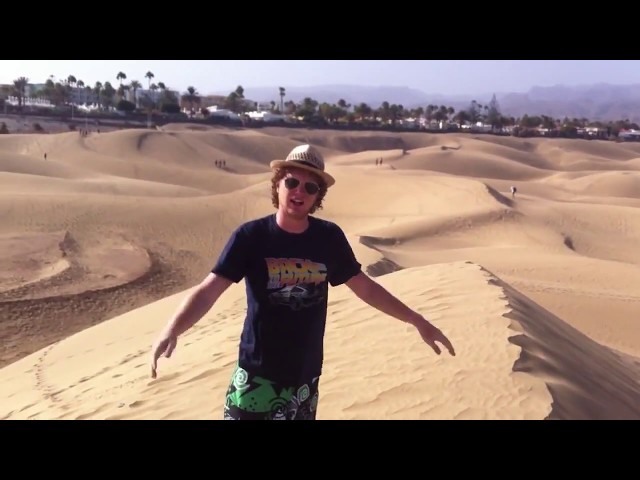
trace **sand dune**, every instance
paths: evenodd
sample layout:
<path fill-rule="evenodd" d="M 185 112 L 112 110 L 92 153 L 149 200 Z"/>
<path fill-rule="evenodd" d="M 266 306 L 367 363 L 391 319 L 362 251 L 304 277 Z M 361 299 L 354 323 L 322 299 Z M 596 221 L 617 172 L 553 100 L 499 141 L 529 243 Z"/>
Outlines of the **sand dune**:
<path fill-rule="evenodd" d="M 440 146 L 427 147 L 410 151 L 406 155 L 393 158 L 388 164 L 391 168 L 398 169 L 436 171 L 456 176 L 479 177 L 499 179 L 519 180 L 520 181 L 541 178 L 552 172 L 534 166 L 537 162 L 535 156 L 531 156 L 528 162 L 519 162 L 490 151 L 484 151 L 462 144 L 459 148 L 452 148 Z M 514 156 L 519 152 L 513 151 Z"/>
<path fill-rule="evenodd" d="M 358 304 L 345 288 L 337 288 L 330 305 L 332 319 L 328 327 L 325 378 L 322 384 L 320 419 L 487 419 L 640 418 L 637 368 L 624 357 L 596 343 L 475 264 L 456 262 L 389 273 L 379 281 L 393 292 L 411 301 L 417 310 L 428 312 L 435 323 L 448 332 L 458 351 L 455 359 L 436 356 L 422 343 L 415 331 Z M 5 391 L 0 418 L 121 419 L 196 419 L 221 418 L 220 406 L 234 361 L 234 346 L 241 320 L 242 288 L 236 286 L 181 342 L 173 358 L 161 363 L 162 374 L 155 381 L 148 378 L 147 347 L 163 320 L 163 312 L 174 309 L 182 296 L 178 294 L 73 336 L 4 368 L 0 373 L 3 384 L 11 386 Z M 469 306 L 472 302 L 477 307 L 471 313 Z"/>
<path fill-rule="evenodd" d="M 640 331 L 636 325 L 640 302 L 640 145 L 597 141 L 412 133 L 335 132 L 271 127 L 253 130 L 168 124 L 159 130 L 125 130 L 80 136 L 77 132 L 0 136 L 0 367 L 0 418 L 131 419 L 221 418 L 221 406 L 235 357 L 244 311 L 244 285 L 234 285 L 179 345 L 175 358 L 161 360 L 158 380 L 150 380 L 147 363 L 152 340 L 189 289 L 208 272 L 232 230 L 242 221 L 272 212 L 268 163 L 304 141 L 321 149 L 337 181 L 318 216 L 339 222 L 367 272 L 443 329 L 456 345 L 457 357 L 435 356 L 413 330 L 363 304 L 345 287 L 332 289 L 319 417 L 325 419 L 561 419 L 640 418 Z M 519 187 L 514 199 L 509 192 L 510 184 Z M 226 160 L 226 167 L 216 167 L 215 160 Z"/>
<path fill-rule="evenodd" d="M 16 153 L 4 152 L 0 158 L 0 163 L 1 173 L 5 176 L 8 174 L 21 174 L 25 175 L 69 179 L 78 179 L 93 175 L 90 170 L 79 167 L 73 167 L 57 161 L 42 161 L 42 154 L 37 158 L 31 155 Z M 9 187 L 13 182 L 9 180 L 3 182 L 3 187 Z"/>
<path fill-rule="evenodd" d="M 640 171 L 636 172 L 622 171 L 615 171 L 585 175 L 575 179 L 567 184 L 566 188 L 572 189 L 585 194 L 609 197 L 619 197 L 640 198 Z"/>

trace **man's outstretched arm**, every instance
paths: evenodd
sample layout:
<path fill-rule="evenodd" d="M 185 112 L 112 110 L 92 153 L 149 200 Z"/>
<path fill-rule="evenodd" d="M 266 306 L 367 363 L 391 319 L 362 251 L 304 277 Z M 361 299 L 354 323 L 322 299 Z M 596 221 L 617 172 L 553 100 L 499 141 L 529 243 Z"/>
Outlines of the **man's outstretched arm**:
<path fill-rule="evenodd" d="M 152 348 L 152 357 L 151 362 L 152 378 L 156 378 L 157 362 L 161 355 L 169 358 L 176 346 L 178 337 L 189 329 L 201 319 L 212 307 L 225 290 L 231 285 L 232 281 L 222 276 L 210 273 L 185 299 L 161 332 Z"/>
<path fill-rule="evenodd" d="M 440 355 L 440 349 L 435 342 L 437 341 L 443 344 L 447 349 L 451 355 L 455 355 L 454 348 L 446 336 L 436 327 L 429 322 L 420 314 L 411 309 L 387 290 L 364 273 L 360 272 L 345 283 L 361 300 L 384 313 L 416 327 L 420 333 L 425 342 L 429 344 L 436 353 Z"/>
<path fill-rule="evenodd" d="M 175 313 L 173 317 L 168 323 L 164 331 L 172 334 L 177 337 L 188 330 L 204 316 L 212 307 L 225 290 L 231 285 L 231 281 L 221 276 L 210 273 L 191 293 L 183 302 Z"/>

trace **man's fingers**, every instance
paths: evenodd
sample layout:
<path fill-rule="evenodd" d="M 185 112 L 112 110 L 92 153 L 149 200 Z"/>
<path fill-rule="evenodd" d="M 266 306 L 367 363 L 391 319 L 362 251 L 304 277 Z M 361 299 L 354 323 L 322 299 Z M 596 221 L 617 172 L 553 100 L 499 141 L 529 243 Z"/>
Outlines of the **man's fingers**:
<path fill-rule="evenodd" d="M 455 352 L 454 348 L 452 344 L 449 340 L 440 330 L 436 328 L 435 330 L 428 333 L 424 333 L 423 336 L 424 340 L 429 344 L 436 354 L 441 355 L 441 350 L 436 343 L 436 341 L 442 344 L 449 352 L 453 356 L 455 356 Z"/>
<path fill-rule="evenodd" d="M 446 348 L 447 348 L 451 356 L 455 356 L 456 355 L 454 347 L 448 342 L 447 343 Z"/>
<path fill-rule="evenodd" d="M 430 347 L 434 350 L 435 353 L 439 355 L 441 353 L 440 350 L 440 349 L 433 339 L 427 338 L 426 341 Z"/>
<path fill-rule="evenodd" d="M 156 379 L 157 375 L 157 363 L 159 358 L 164 355 L 166 358 L 170 358 L 177 344 L 176 338 L 172 337 L 167 341 L 163 341 L 153 347 L 153 354 L 151 364 L 151 377 Z"/>
<path fill-rule="evenodd" d="M 162 353 L 160 349 L 160 345 L 154 344 L 152 348 L 151 370 L 151 377 L 155 379 L 157 375 L 157 362 Z"/>
<path fill-rule="evenodd" d="M 154 353 L 151 364 L 151 377 L 155 379 L 157 375 L 156 371 L 157 367 L 157 358 L 155 354 Z"/>
<path fill-rule="evenodd" d="M 455 351 L 453 346 L 448 338 L 442 334 L 441 335 L 441 342 L 447 349 L 452 356 L 455 356 Z"/>
<path fill-rule="evenodd" d="M 176 342 L 175 339 L 172 338 L 169 342 L 165 351 L 165 357 L 169 359 L 174 350 L 176 346 Z"/>

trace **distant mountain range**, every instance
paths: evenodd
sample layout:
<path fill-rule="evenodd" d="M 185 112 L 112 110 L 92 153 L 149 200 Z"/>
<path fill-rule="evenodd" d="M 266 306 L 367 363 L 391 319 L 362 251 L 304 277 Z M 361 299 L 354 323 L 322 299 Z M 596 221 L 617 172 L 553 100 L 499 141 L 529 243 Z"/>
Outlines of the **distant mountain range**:
<path fill-rule="evenodd" d="M 323 85 L 304 87 L 286 87 L 285 101 L 291 100 L 298 102 L 308 96 L 320 102 L 337 103 L 341 98 L 351 104 L 365 103 L 377 109 L 383 101 L 402 105 L 406 108 L 425 107 L 430 104 L 451 106 L 457 110 L 468 108 L 472 99 L 483 105 L 488 104 L 495 93 L 501 112 L 506 115 L 518 117 L 524 114 L 535 115 L 548 115 L 556 118 L 573 117 L 605 121 L 609 120 L 628 119 L 640 124 L 640 84 L 630 85 L 599 84 L 570 86 L 562 85 L 546 87 L 535 86 L 525 93 L 499 92 L 481 93 L 474 95 L 453 95 L 431 94 L 412 88 L 396 86 L 384 86 L 378 87 L 346 85 Z M 245 98 L 263 102 L 275 101 L 279 103 L 279 86 L 271 87 L 246 87 L 244 93 Z M 215 94 L 227 95 L 230 91 Z"/>

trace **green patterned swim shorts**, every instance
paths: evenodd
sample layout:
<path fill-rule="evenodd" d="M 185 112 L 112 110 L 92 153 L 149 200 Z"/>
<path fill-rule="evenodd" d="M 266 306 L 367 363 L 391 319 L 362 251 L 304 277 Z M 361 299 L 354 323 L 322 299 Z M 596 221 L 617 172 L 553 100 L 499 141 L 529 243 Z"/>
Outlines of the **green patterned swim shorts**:
<path fill-rule="evenodd" d="M 224 420 L 315 420 L 319 394 L 318 389 L 319 377 L 315 378 L 303 384 L 294 386 L 282 385 L 262 377 L 251 374 L 239 366 L 236 366 L 226 396 L 224 415 Z"/>

